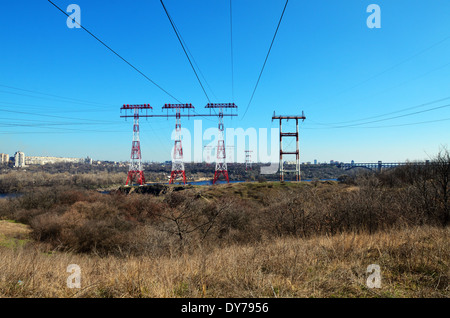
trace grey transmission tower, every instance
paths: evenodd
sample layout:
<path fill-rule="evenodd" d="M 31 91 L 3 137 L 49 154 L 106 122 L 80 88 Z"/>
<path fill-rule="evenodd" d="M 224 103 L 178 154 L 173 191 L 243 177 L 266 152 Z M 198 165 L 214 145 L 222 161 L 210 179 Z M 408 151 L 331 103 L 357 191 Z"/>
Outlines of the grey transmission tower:
<path fill-rule="evenodd" d="M 273 115 L 272 120 L 277 119 L 279 120 L 280 142 L 280 160 L 279 165 L 280 181 L 284 181 L 284 172 L 295 172 L 296 176 L 296 181 L 301 181 L 300 172 L 300 163 L 299 140 L 299 133 L 298 122 L 300 118 L 303 122 L 306 118 L 304 115 L 303 110 L 301 116 L 279 116 Z M 283 151 L 282 143 L 283 137 L 296 137 L 296 151 Z M 284 169 L 283 155 L 296 155 L 296 161 L 295 170 L 290 170 Z M 296 121 L 296 132 L 282 132 L 282 120 L 288 120 L 292 119 Z"/>

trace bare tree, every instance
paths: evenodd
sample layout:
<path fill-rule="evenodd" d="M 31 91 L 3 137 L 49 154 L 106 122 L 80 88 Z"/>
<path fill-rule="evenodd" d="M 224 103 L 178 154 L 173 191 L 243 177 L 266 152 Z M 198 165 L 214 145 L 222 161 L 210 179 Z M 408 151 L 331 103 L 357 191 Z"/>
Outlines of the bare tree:
<path fill-rule="evenodd" d="M 444 146 L 433 160 L 433 168 L 434 180 L 433 184 L 435 189 L 436 197 L 438 204 L 439 213 L 439 217 L 443 226 L 448 226 L 450 219 L 449 196 L 450 196 L 450 155 L 449 150 Z"/>

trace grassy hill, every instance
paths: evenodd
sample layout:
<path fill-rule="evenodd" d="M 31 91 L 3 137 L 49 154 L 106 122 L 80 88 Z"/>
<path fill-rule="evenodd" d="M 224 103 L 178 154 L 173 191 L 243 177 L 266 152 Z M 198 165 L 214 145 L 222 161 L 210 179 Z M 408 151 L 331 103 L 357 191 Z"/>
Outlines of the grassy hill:
<path fill-rule="evenodd" d="M 349 184 L 334 182 L 262 182 L 223 184 L 208 186 L 151 185 L 143 187 L 118 188 L 108 194 L 86 189 L 69 187 L 37 188 L 18 197 L 0 201 L 0 255 L 2 270 L 0 296 L 5 297 L 449 297 L 449 267 L 450 255 L 449 228 L 441 223 L 438 204 L 430 214 L 420 199 L 420 188 L 402 183 L 392 183 L 392 179 L 379 176 L 363 176 Z M 78 264 L 82 270 L 82 289 L 71 289 L 66 286 L 68 264 Z M 372 263 L 380 266 L 381 288 L 368 288 L 368 269 Z"/>

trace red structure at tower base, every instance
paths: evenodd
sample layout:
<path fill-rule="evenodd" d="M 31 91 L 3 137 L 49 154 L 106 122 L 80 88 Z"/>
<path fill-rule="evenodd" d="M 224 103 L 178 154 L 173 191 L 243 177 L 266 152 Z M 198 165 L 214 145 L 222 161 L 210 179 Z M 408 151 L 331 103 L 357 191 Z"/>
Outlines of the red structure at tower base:
<path fill-rule="evenodd" d="M 183 170 L 176 170 L 178 171 L 173 171 L 172 170 L 170 179 L 169 184 L 171 184 L 180 176 L 182 177 L 184 185 L 185 183 L 186 185 L 186 180 L 185 171 Z"/>
<path fill-rule="evenodd" d="M 127 180 L 126 179 L 126 184 L 127 186 L 130 182 L 130 185 L 132 185 L 134 179 L 136 179 L 138 184 L 143 185 L 145 182 L 145 178 L 142 170 L 140 171 L 128 171 Z"/>
<path fill-rule="evenodd" d="M 219 178 L 220 174 L 222 174 L 226 179 L 227 183 L 229 183 L 228 172 L 227 170 L 216 170 L 214 176 L 213 183 L 214 185 Z"/>

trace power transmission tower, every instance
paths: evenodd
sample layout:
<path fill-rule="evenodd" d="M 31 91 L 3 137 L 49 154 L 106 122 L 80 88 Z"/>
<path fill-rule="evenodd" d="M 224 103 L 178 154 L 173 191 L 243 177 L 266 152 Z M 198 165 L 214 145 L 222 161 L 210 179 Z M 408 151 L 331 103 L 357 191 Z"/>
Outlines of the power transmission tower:
<path fill-rule="evenodd" d="M 280 181 L 284 181 L 284 172 L 295 172 L 296 176 L 296 181 L 301 181 L 300 172 L 300 163 L 299 142 L 299 138 L 298 119 L 302 119 L 303 122 L 306 118 L 302 110 L 302 116 L 275 116 L 275 111 L 271 121 L 275 119 L 279 119 L 280 130 L 280 160 L 279 165 L 280 177 Z M 296 137 L 296 152 L 290 151 L 283 151 L 282 144 L 282 137 Z M 295 170 L 287 170 L 283 168 L 284 163 L 283 160 L 283 155 L 296 155 L 296 166 Z M 296 132 L 282 132 L 282 120 L 288 120 L 293 118 L 296 122 Z"/>
<path fill-rule="evenodd" d="M 251 171 L 252 169 L 252 162 L 251 155 L 253 151 L 251 150 L 245 150 L 245 155 L 246 153 L 245 160 L 245 167 L 246 171 L 250 169 Z"/>
<path fill-rule="evenodd" d="M 147 118 L 152 117 L 176 117 L 175 134 L 176 134 L 174 151 L 172 163 L 172 169 L 170 183 L 171 183 L 177 178 L 181 176 L 185 184 L 186 182 L 183 156 L 183 152 L 181 140 L 181 117 L 204 117 L 219 116 L 219 129 L 222 133 L 219 142 L 222 145 L 221 150 L 222 155 L 219 157 L 224 157 L 222 160 L 225 162 L 225 152 L 223 133 L 223 116 L 237 116 L 237 114 L 224 114 L 222 110 L 219 114 L 207 114 L 189 113 L 189 110 L 195 107 L 190 104 L 165 104 L 161 109 L 172 110 L 176 110 L 176 114 L 148 114 L 140 114 L 139 111 L 153 109 L 149 104 L 142 105 L 125 105 L 120 109 L 129 110 L 134 110 L 134 115 L 126 115 L 119 116 L 124 118 L 133 117 L 135 121 L 132 152 L 132 158 L 130 165 L 129 177 L 127 179 L 127 185 L 130 178 L 137 175 L 139 184 L 143 184 L 145 181 L 141 167 L 141 155 L 139 137 L 139 118 L 143 117 Z M 205 108 L 237 108 L 237 106 L 233 104 L 208 104 Z M 188 109 L 188 114 L 181 114 L 181 109 Z M 216 165 L 216 171 L 223 171 L 223 166 L 218 169 Z M 227 181 L 228 179 L 228 174 L 226 173 Z M 226 168 L 226 162 L 225 165 L 225 172 Z"/>
<path fill-rule="evenodd" d="M 142 185 L 145 183 L 145 179 L 142 167 L 141 161 L 142 157 L 140 143 L 139 130 L 139 120 L 140 114 L 143 110 L 148 111 L 148 109 L 153 109 L 149 104 L 135 105 L 124 104 L 120 109 L 122 113 L 124 109 L 126 114 L 127 110 L 133 110 L 133 115 L 125 115 L 120 117 L 133 117 L 134 122 L 133 127 L 133 137 L 132 144 L 131 155 L 128 174 L 127 176 L 126 185 L 132 184 L 135 179 L 138 184 Z"/>
<path fill-rule="evenodd" d="M 208 146 L 204 146 L 203 160 L 206 154 L 206 158 L 205 162 L 207 166 L 209 166 L 211 162 L 211 156 L 212 150 L 212 146 L 206 145 Z"/>
<path fill-rule="evenodd" d="M 226 109 L 232 109 L 238 107 L 233 103 L 208 103 L 204 108 L 214 109 L 218 109 L 218 116 L 219 120 L 218 127 L 218 145 L 216 151 L 216 164 L 214 177 L 213 184 L 215 184 L 221 174 L 225 177 L 229 184 L 228 170 L 227 168 L 226 157 L 225 143 L 224 136 L 224 128 L 223 119 L 224 115 L 223 110 Z"/>
<path fill-rule="evenodd" d="M 181 109 L 188 109 L 188 111 L 195 108 L 190 104 L 166 104 L 161 108 L 167 110 L 171 109 L 172 110 L 176 110 L 175 138 L 175 142 L 172 162 L 172 169 L 169 184 L 172 184 L 177 178 L 181 177 L 183 181 L 183 184 L 186 184 L 186 179 L 184 163 L 183 158 L 183 153 L 181 137 Z"/>

